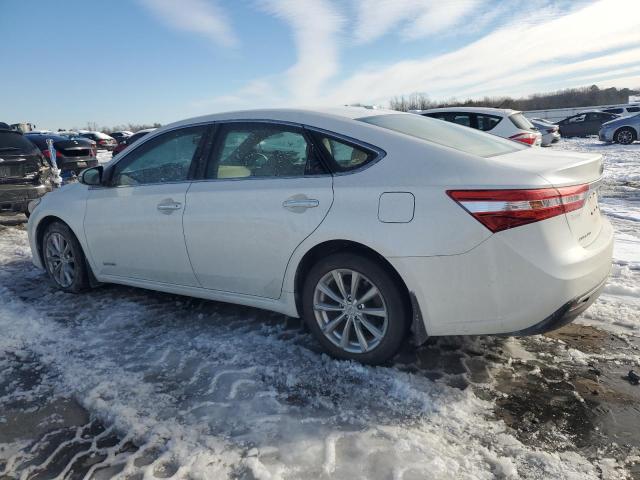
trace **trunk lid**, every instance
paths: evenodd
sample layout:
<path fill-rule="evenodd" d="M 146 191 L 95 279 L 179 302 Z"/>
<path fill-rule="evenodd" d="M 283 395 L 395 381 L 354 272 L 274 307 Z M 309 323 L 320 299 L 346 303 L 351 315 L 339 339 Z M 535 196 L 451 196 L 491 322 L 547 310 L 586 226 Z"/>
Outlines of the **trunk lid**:
<path fill-rule="evenodd" d="M 583 207 L 565 214 L 570 229 L 575 239 L 581 246 L 586 247 L 596 239 L 600 231 L 602 221 L 598 201 L 598 189 L 603 171 L 603 162 L 602 155 L 598 154 L 566 152 L 542 152 L 538 149 L 527 149 L 492 158 L 497 162 L 536 174 L 548 181 L 553 187 L 559 187 L 588 184 L 589 188 Z"/>

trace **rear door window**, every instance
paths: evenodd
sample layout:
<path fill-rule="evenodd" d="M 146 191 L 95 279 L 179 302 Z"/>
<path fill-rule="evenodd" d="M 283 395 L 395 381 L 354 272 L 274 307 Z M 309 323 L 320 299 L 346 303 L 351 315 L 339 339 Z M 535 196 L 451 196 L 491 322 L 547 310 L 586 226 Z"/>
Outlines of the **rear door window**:
<path fill-rule="evenodd" d="M 223 179 L 261 177 L 300 177 L 324 172 L 312 145 L 307 140 L 302 129 L 278 124 L 258 123 L 236 124 L 232 123 L 221 127 L 213 161 L 209 162 L 205 176 L 209 179 Z"/>
<path fill-rule="evenodd" d="M 484 131 L 489 131 L 499 124 L 502 119 L 500 116 L 481 113 L 476 113 L 477 125 L 477 129 Z"/>
<path fill-rule="evenodd" d="M 567 123 L 580 123 L 584 122 L 586 118 L 586 114 L 581 114 L 567 119 Z"/>
<path fill-rule="evenodd" d="M 472 116 L 470 113 L 462 112 L 454 112 L 451 116 L 451 122 L 468 127 L 472 127 Z"/>
<path fill-rule="evenodd" d="M 628 109 L 627 107 L 627 112 L 631 113 L 640 112 L 640 107 L 629 107 Z"/>

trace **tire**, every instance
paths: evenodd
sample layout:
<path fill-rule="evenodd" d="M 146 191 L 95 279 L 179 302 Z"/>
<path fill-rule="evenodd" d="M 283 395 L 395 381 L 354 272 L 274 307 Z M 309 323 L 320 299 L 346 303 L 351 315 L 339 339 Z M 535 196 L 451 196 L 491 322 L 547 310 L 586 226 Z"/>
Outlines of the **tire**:
<path fill-rule="evenodd" d="M 304 320 L 315 337 L 329 354 L 340 359 L 354 360 L 365 364 L 376 365 L 386 362 L 397 353 L 408 332 L 409 321 L 408 312 L 401 289 L 391 275 L 378 263 L 362 255 L 344 252 L 333 254 L 321 260 L 312 267 L 305 280 L 302 299 Z M 353 279 L 355 278 L 355 294 L 351 296 Z M 338 276 L 343 284 L 342 290 L 338 285 Z M 371 294 L 373 286 L 378 293 Z M 328 290 L 331 295 L 324 293 Z"/>
<path fill-rule="evenodd" d="M 89 288 L 89 276 L 84 253 L 75 235 L 67 225 L 61 222 L 53 222 L 46 228 L 41 245 L 45 267 L 50 277 L 59 289 L 73 293 L 79 293 Z"/>
<path fill-rule="evenodd" d="M 627 127 L 623 127 L 615 132 L 614 137 L 614 142 L 624 145 L 628 145 L 634 142 L 637 138 L 636 132 L 631 128 Z"/>

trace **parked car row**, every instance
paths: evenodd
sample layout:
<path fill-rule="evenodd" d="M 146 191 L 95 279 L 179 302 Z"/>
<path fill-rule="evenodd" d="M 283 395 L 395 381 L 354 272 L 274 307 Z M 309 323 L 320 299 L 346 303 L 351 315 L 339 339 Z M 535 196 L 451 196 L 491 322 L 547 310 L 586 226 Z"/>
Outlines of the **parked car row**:
<path fill-rule="evenodd" d="M 633 113 L 635 107 L 611 109 L 607 111 L 594 110 L 584 111 L 566 118 L 556 124 L 545 119 L 539 118 L 528 119 L 519 111 L 504 109 L 477 107 L 446 107 L 424 110 L 412 110 L 411 113 L 447 121 L 486 132 L 531 146 L 549 146 L 558 141 L 562 137 L 572 137 L 598 135 L 602 141 L 630 144 L 640 138 L 640 113 Z M 626 116 L 611 112 L 614 110 L 619 111 Z"/>

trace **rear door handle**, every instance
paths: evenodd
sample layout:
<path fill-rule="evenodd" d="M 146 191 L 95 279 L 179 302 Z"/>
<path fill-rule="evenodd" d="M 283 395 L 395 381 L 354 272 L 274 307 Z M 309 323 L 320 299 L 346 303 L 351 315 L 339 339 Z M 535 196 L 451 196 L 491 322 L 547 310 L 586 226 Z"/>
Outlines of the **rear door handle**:
<path fill-rule="evenodd" d="M 319 205 L 319 201 L 316 199 L 290 199 L 283 202 L 283 207 L 292 210 L 304 209 L 313 208 L 317 207 Z"/>
<path fill-rule="evenodd" d="M 182 203 L 169 200 L 170 201 L 162 201 L 164 202 L 158 204 L 157 209 L 163 213 L 167 213 L 168 214 L 172 212 L 173 211 L 178 210 L 182 208 Z"/>

